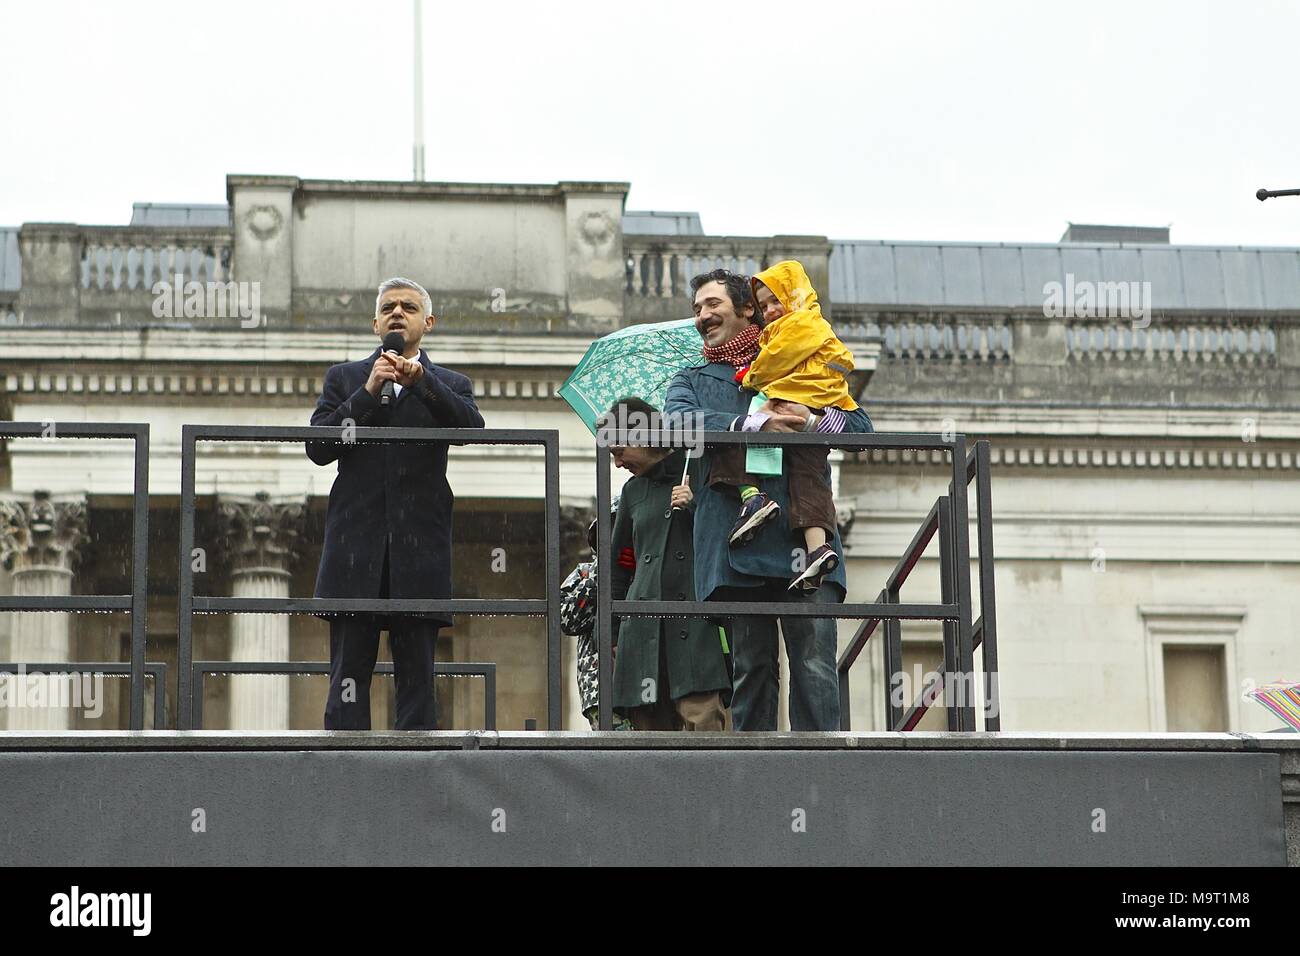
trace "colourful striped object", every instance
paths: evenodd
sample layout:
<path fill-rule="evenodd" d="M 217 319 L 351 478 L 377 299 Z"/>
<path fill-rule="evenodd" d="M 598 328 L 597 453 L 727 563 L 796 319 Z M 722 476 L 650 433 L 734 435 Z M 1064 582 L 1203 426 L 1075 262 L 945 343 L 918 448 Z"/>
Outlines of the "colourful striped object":
<path fill-rule="evenodd" d="M 1300 731 L 1300 682 L 1279 680 L 1259 687 L 1248 694 L 1284 720 L 1289 725 Z"/>

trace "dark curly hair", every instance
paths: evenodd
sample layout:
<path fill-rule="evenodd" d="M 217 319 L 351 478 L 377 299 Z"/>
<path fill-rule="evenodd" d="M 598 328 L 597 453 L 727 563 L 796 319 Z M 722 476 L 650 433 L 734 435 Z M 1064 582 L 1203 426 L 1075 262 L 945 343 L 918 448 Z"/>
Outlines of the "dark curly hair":
<path fill-rule="evenodd" d="M 759 323 L 758 312 L 753 295 L 749 276 L 719 268 L 710 272 L 698 275 L 690 280 L 692 303 L 694 303 L 694 296 L 703 285 L 713 282 L 722 283 L 739 317 L 747 306 L 755 308 L 750 321 Z"/>

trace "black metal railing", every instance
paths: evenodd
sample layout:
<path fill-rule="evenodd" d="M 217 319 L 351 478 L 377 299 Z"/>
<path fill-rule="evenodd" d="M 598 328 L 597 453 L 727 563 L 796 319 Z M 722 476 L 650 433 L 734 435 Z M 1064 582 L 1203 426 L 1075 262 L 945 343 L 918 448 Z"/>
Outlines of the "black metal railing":
<path fill-rule="evenodd" d="M 561 729 L 561 646 L 559 620 L 559 450 L 556 430 L 494 429 L 184 425 L 182 447 L 178 598 L 177 729 L 201 723 L 201 701 L 194 698 L 204 673 L 327 673 L 326 662 L 193 661 L 193 615 L 200 613 L 342 614 L 387 612 L 411 615 L 443 613 L 495 616 L 545 616 L 547 620 L 547 727 Z M 544 446 L 546 594 L 542 599 L 401 599 L 241 598 L 197 596 L 193 593 L 197 446 L 199 442 L 252 442 L 531 444 Z M 893 730 L 913 730 L 941 692 L 946 694 L 949 730 L 976 730 L 973 696 L 974 650 L 982 649 L 981 672 L 986 683 L 984 730 L 1000 730 L 989 458 L 989 443 L 978 441 L 968 458 L 965 436 L 875 433 L 812 434 L 703 432 L 691 437 L 708 445 L 745 444 L 775 446 L 808 444 L 858 451 L 871 449 L 941 451 L 949 456 L 953 475 L 946 493 L 937 499 L 874 602 L 821 605 L 777 602 L 611 601 L 609 548 L 598 550 L 596 638 L 599 652 L 600 726 L 612 730 L 612 627 L 614 616 L 735 618 L 745 616 L 861 619 L 862 623 L 838 658 L 842 729 L 849 730 L 849 670 L 879 626 L 884 623 L 885 726 Z M 0 596 L 0 611 L 131 611 L 131 665 L 51 662 L 25 666 L 54 673 L 99 669 L 105 673 L 130 673 L 132 730 L 143 729 L 144 674 L 165 682 L 163 665 L 145 664 L 147 587 L 148 425 L 131 424 L 0 422 L 0 437 L 132 438 L 135 442 L 131 595 Z M 939 620 L 943 627 L 943 662 L 939 675 L 905 712 L 891 693 L 902 668 L 901 624 L 902 620 Z M 939 538 L 940 602 L 904 603 L 900 591 L 935 535 Z M 609 446 L 596 443 L 597 523 L 601 541 L 611 540 Z M 973 622 L 967 485 L 976 482 L 980 618 Z M 495 723 L 495 664 L 462 666 L 488 668 L 490 720 Z M 682 436 L 664 432 L 652 440 L 663 445 L 685 444 Z M 162 692 L 155 686 L 155 728 L 160 724 Z"/>
<path fill-rule="evenodd" d="M 0 595 L 0 611 L 87 611 L 96 612 L 129 611 L 131 620 L 130 702 L 130 730 L 142 730 L 144 719 L 144 682 L 147 627 L 148 493 L 149 473 L 149 424 L 54 422 L 39 422 L 0 422 L 0 438 L 75 439 L 131 439 L 134 444 L 134 465 L 132 494 L 131 593 L 127 595 L 104 595 L 32 596 Z M 46 665 L 80 666 L 71 662 L 51 662 Z"/>
<path fill-rule="evenodd" d="M 949 695 L 948 722 L 950 730 L 976 730 L 975 725 L 961 726 L 965 713 L 951 704 L 958 695 L 968 696 L 974 669 L 963 669 L 952 622 L 944 622 L 943 658 L 935 679 L 922 689 L 906 713 L 895 701 L 895 683 L 901 684 L 902 666 L 901 623 L 897 618 L 866 618 L 838 658 L 842 730 L 851 730 L 849 708 L 849 670 L 881 622 L 886 626 L 883 659 L 885 725 L 888 730 L 912 731 L 947 686 L 954 689 Z M 976 481 L 977 511 L 978 574 L 981 616 L 972 626 L 971 653 L 982 648 L 981 675 L 984 682 L 984 730 L 1000 731 L 1000 704 L 998 686 L 995 585 L 993 571 L 992 519 L 989 441 L 978 441 L 966 462 L 965 484 Z M 937 499 L 879 593 L 878 603 L 899 604 L 901 589 L 937 532 L 939 540 L 941 602 L 951 601 L 958 576 L 969 580 L 969 568 L 958 565 L 954 536 L 965 539 L 966 529 L 957 523 L 953 506 L 956 488 L 950 483 L 947 494 Z"/>
<path fill-rule="evenodd" d="M 972 475 L 984 477 L 977 484 L 981 502 L 978 531 L 981 554 L 982 635 L 985 648 L 983 668 L 996 670 L 996 634 L 993 597 L 991 515 L 988 491 L 987 448 L 967 459 L 965 436 L 875 433 L 812 434 L 763 432 L 646 432 L 640 440 L 663 448 L 695 445 L 826 446 L 848 450 L 888 449 L 947 452 L 953 473 L 948 495 L 939 499 L 880 596 L 873 603 L 807 604 L 776 602 L 670 601 L 613 601 L 610 547 L 598 549 L 596 626 L 599 661 L 599 717 L 602 730 L 612 730 L 612 635 L 614 617 L 714 618 L 767 617 L 861 618 L 864 622 L 854 640 L 858 649 L 840 665 L 842 729 L 847 729 L 847 671 L 879 621 L 893 623 L 893 652 L 887 655 L 887 690 L 894 677 L 891 668 L 901 666 L 901 637 L 897 622 L 904 620 L 941 620 L 944 628 L 945 668 L 955 667 L 966 680 L 949 682 L 949 725 L 954 730 L 975 730 L 974 704 L 967 690 L 973 673 L 974 632 L 969 562 L 967 487 Z M 904 603 L 897 593 L 935 531 L 941 534 L 941 603 Z M 610 445 L 597 441 L 596 456 L 598 541 L 610 542 Z"/>
<path fill-rule="evenodd" d="M 0 666 L 0 674 L 50 674 L 55 675 L 88 674 L 114 675 L 132 678 L 132 667 L 131 663 L 113 662 L 2 662 Z M 143 675 L 153 679 L 153 729 L 162 729 L 166 723 L 165 706 L 165 696 L 167 684 L 166 664 L 162 662 L 146 662 L 143 667 Z"/>
<path fill-rule="evenodd" d="M 561 695 L 561 645 L 559 611 L 559 442 L 557 430 L 365 427 L 339 426 L 255 426 L 185 425 L 182 429 L 181 505 L 178 604 L 178 672 L 177 729 L 188 729 L 193 712 L 193 614 L 199 613 L 347 614 L 384 612 L 416 616 L 435 612 L 493 616 L 545 616 L 547 620 L 547 700 L 548 730 L 562 730 Z M 199 442 L 249 442 L 323 442 L 349 444 L 423 443 L 540 445 L 544 448 L 545 496 L 545 597 L 541 599 L 416 599 L 234 598 L 194 596 L 191 557 L 194 546 L 196 449 Z"/>
<path fill-rule="evenodd" d="M 191 729 L 203 730 L 203 679 L 206 674 L 255 675 L 275 675 L 330 674 L 330 663 L 321 661 L 260 662 L 196 661 L 192 663 L 192 686 L 194 690 L 192 700 Z M 481 677 L 485 680 L 484 719 L 484 730 L 496 731 L 496 664 L 489 662 L 458 662 L 454 663 L 434 663 L 434 677 Z M 391 676 L 395 673 L 393 662 L 378 662 L 373 670 L 375 674 Z"/>

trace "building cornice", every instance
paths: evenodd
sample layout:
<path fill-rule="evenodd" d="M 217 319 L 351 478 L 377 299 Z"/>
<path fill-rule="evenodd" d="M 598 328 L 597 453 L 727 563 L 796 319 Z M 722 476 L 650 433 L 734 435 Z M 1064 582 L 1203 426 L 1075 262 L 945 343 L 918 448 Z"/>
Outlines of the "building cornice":
<path fill-rule="evenodd" d="M 892 400 L 880 401 L 866 395 L 863 401 L 878 431 L 909 432 L 954 432 L 981 437 L 1054 436 L 1109 438 L 1149 438 L 1257 440 L 1300 440 L 1300 408 L 1287 406 L 1130 404 L 1112 405 L 1053 402 L 985 402 Z"/>
<path fill-rule="evenodd" d="M 187 369 L 160 371 L 155 369 L 147 373 L 119 373 L 109 370 L 69 373 L 35 370 L 30 372 L 5 374 L 2 380 L 5 394 L 67 394 L 83 399 L 89 396 L 130 396 L 192 395 L 203 396 L 305 396 L 312 400 L 321 393 L 322 375 L 304 376 L 291 370 L 269 369 L 256 374 L 242 371 L 226 371 L 215 374 L 193 374 Z M 526 378 L 512 374 L 473 376 L 474 397 L 481 399 L 514 399 L 558 401 L 562 378 Z"/>
<path fill-rule="evenodd" d="M 1122 443 L 1086 444 L 1062 438 L 1050 442 L 1016 441 L 1013 445 L 994 441 L 990 449 L 990 463 L 993 468 L 1075 469 L 1128 470 L 1136 473 L 1181 470 L 1273 471 L 1300 476 L 1300 442 L 1263 442 L 1212 445 L 1188 442 L 1155 447 L 1148 441 Z M 846 464 L 851 460 L 877 465 L 911 465 L 942 466 L 947 464 L 945 453 L 938 451 L 889 450 L 874 449 L 857 455 L 845 454 Z"/>
<path fill-rule="evenodd" d="M 629 182 L 562 181 L 557 183 L 516 184 L 488 183 L 302 179 L 294 176 L 231 174 L 227 176 L 227 196 L 232 205 L 235 189 L 289 189 L 302 196 L 366 197 L 466 199 L 475 200 L 524 199 L 557 200 L 571 194 L 587 194 L 598 193 L 625 196 L 630 189 Z"/>
<path fill-rule="evenodd" d="M 354 333 L 328 332 L 283 332 L 211 328 L 75 330 L 59 334 L 57 350 L 60 361 L 118 361 L 140 363 L 172 363 L 195 366 L 221 362 L 263 366 L 310 365 L 321 370 L 337 363 L 365 358 L 377 347 L 378 339 L 368 328 Z M 450 367 L 481 366 L 572 370 L 578 364 L 592 340 L 586 335 L 479 335 L 443 334 L 434 331 L 421 344 L 433 362 Z M 6 360 L 27 363 L 50 360 L 50 330 L 0 329 L 0 353 Z"/>

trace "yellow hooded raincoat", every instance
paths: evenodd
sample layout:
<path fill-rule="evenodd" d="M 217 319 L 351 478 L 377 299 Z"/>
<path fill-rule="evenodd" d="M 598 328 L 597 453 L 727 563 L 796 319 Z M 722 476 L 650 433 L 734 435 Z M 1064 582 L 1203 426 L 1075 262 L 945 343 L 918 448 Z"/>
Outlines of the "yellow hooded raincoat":
<path fill-rule="evenodd" d="M 786 311 L 785 315 L 766 326 L 759 337 L 760 350 L 743 381 L 744 387 L 763 392 L 770 398 L 794 401 L 815 409 L 833 406 L 849 412 L 860 407 L 849 394 L 846 377 L 854 368 L 852 353 L 837 337 L 832 327 L 822 316 L 816 293 L 802 265 L 795 260 L 784 260 L 752 277 L 751 286 L 756 289 L 760 282 L 772 292 Z"/>

